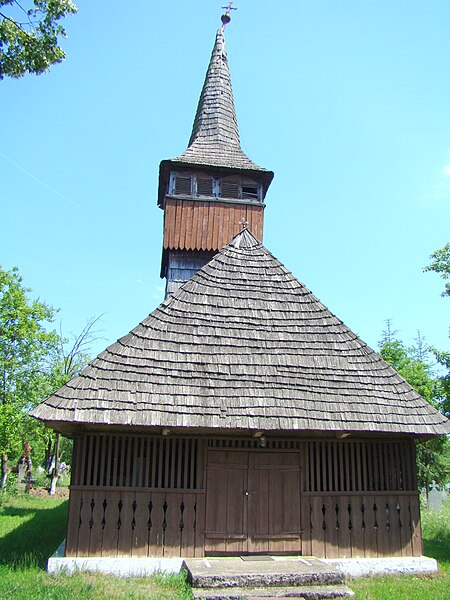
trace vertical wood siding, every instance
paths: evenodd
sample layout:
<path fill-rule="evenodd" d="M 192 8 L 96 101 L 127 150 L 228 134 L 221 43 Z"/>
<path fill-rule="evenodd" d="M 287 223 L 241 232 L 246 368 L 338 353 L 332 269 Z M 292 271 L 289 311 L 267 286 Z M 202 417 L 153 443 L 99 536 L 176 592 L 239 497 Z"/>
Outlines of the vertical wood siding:
<path fill-rule="evenodd" d="M 257 439 L 218 438 L 202 439 L 121 435 L 102 435 L 88 434 L 75 441 L 69 511 L 66 552 L 67 556 L 197 556 L 248 552 L 299 553 L 329 558 L 338 557 L 419 556 L 422 551 L 414 443 L 407 441 L 339 441 L 267 440 L 266 448 L 260 448 Z"/>
<path fill-rule="evenodd" d="M 164 218 L 164 230 L 163 245 L 164 249 L 179 250 L 194 250 L 217 251 L 230 242 L 232 238 L 242 230 L 241 220 L 248 222 L 248 228 L 258 240 L 262 241 L 264 206 L 238 203 L 226 203 L 218 201 L 182 200 L 166 199 Z"/>

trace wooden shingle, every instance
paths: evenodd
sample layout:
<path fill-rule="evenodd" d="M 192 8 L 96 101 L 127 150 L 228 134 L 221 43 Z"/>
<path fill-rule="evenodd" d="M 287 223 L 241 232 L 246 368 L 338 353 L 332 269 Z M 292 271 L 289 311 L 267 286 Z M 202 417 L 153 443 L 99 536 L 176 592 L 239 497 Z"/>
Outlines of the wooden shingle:
<path fill-rule="evenodd" d="M 429 435 L 450 433 L 448 420 L 420 397 L 408 383 L 337 318 L 265 248 L 248 230 L 244 229 L 203 268 L 134 329 L 103 352 L 80 374 L 38 406 L 32 414 L 53 427 L 68 431 L 77 425 L 118 425 L 191 428 L 209 430 L 321 431 Z"/>

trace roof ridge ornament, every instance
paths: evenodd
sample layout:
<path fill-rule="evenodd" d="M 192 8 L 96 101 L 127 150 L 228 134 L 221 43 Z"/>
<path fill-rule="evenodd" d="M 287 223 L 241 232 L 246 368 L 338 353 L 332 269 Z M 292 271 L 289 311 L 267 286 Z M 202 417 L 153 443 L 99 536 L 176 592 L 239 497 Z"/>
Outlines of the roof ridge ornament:
<path fill-rule="evenodd" d="M 222 26 L 222 31 L 224 31 L 225 27 L 231 20 L 230 11 L 233 10 L 237 10 L 237 7 L 233 6 L 233 0 L 229 0 L 228 6 L 222 6 L 222 9 L 225 9 L 225 13 L 221 16 Z"/>

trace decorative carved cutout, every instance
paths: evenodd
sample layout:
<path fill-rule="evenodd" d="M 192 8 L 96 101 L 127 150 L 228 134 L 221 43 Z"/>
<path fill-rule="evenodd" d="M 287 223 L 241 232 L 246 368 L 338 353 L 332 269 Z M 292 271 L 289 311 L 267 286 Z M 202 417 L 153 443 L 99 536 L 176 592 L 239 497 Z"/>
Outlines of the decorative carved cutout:
<path fill-rule="evenodd" d="M 106 497 L 103 502 L 103 514 L 101 523 L 102 529 L 105 529 L 106 523 L 106 511 L 108 503 Z"/>
<path fill-rule="evenodd" d="M 93 516 L 93 512 L 95 507 L 95 501 L 93 497 L 90 504 L 90 516 L 89 523 L 89 527 L 91 530 L 94 524 Z"/>
<path fill-rule="evenodd" d="M 401 507 L 399 502 L 397 502 L 396 507 L 396 508 L 398 519 L 399 528 L 401 529 L 402 527 L 402 522 L 400 512 L 401 514 Z"/>
<path fill-rule="evenodd" d="M 81 527 L 83 522 L 82 519 L 82 513 L 83 507 L 84 501 L 83 503 L 83 498 L 81 498 L 80 503 L 79 517 L 79 521 L 78 526 L 80 530 Z"/>
<path fill-rule="evenodd" d="M 148 504 L 148 515 L 147 528 L 149 532 L 151 531 L 152 527 L 152 516 L 153 504 L 151 500 L 150 500 Z"/>
<path fill-rule="evenodd" d="M 166 499 L 163 504 L 163 520 L 162 525 L 163 533 L 165 534 L 167 527 L 167 513 L 168 505 Z"/>
<path fill-rule="evenodd" d="M 389 532 L 391 527 L 390 512 L 390 508 L 388 503 L 387 502 L 385 507 L 386 519 L 386 527 Z"/>
<path fill-rule="evenodd" d="M 335 508 L 336 520 L 335 528 L 336 530 L 340 530 L 339 515 L 339 506 L 336 502 Z"/>
<path fill-rule="evenodd" d="M 184 526 L 184 515 L 185 505 L 183 501 L 181 501 L 180 508 L 180 523 L 179 527 L 181 532 L 183 532 Z"/>
<path fill-rule="evenodd" d="M 117 528 L 119 531 L 122 525 L 121 514 L 121 513 L 123 506 L 122 500 L 120 499 L 118 503 L 118 509 L 119 513 L 118 514 Z"/>
<path fill-rule="evenodd" d="M 133 531 L 134 531 L 136 524 L 136 518 L 135 520 L 137 504 L 136 500 L 134 500 L 132 506 L 132 519 L 131 526 Z"/>

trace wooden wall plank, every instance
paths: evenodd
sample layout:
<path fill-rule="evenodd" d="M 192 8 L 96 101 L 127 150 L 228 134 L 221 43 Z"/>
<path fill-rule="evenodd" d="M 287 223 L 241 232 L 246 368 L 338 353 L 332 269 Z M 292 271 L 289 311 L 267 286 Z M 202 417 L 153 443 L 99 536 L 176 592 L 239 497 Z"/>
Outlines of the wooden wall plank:
<path fill-rule="evenodd" d="M 89 547 L 88 556 L 101 556 L 102 552 L 102 523 L 103 509 L 102 505 L 104 498 L 104 492 L 97 492 L 93 491 L 91 495 L 91 499 L 89 503 L 88 511 L 89 517 Z"/>
<path fill-rule="evenodd" d="M 81 491 L 72 489 L 70 492 L 69 501 L 67 526 L 66 535 L 66 539 L 65 556 L 72 557 L 77 555 L 80 512 L 82 493 Z"/>
<path fill-rule="evenodd" d="M 151 498 L 151 493 L 145 491 L 140 492 L 134 492 L 134 497 L 136 502 L 135 519 L 135 524 L 134 529 L 132 526 L 131 553 L 132 556 L 141 557 L 149 555 L 148 548 L 148 504 Z"/>
<path fill-rule="evenodd" d="M 323 498 L 323 517 L 325 529 L 324 528 L 325 544 L 325 558 L 334 558 L 339 556 L 340 531 L 337 527 L 337 523 L 335 507 L 335 503 L 332 496 L 327 496 Z"/>
<path fill-rule="evenodd" d="M 183 217 L 185 213 L 184 206 L 184 201 L 178 201 L 175 206 L 175 213 L 174 234 L 174 238 L 178 243 L 178 247 L 182 248 L 184 247 L 180 244 L 181 232 L 184 228 Z"/>
<path fill-rule="evenodd" d="M 153 492 L 152 495 L 152 513 L 151 511 L 152 526 L 149 537 L 149 555 L 153 557 L 159 557 L 164 555 L 164 528 L 165 508 L 166 494 L 163 492 Z"/>
<path fill-rule="evenodd" d="M 209 222 L 208 227 L 210 235 L 207 237 L 209 238 L 207 248 L 209 250 L 218 247 L 219 232 L 220 232 L 222 224 L 222 205 L 218 203 L 215 205 L 209 205 Z"/>
<path fill-rule="evenodd" d="M 420 556 L 423 554 L 422 539 L 420 517 L 420 506 L 419 497 L 418 493 L 411 495 L 409 501 L 409 509 L 411 516 L 411 524 L 410 528 L 411 542 L 411 552 L 412 556 Z"/>
<path fill-rule="evenodd" d="M 92 492 L 82 492 L 79 508 L 79 523 L 77 535 L 77 549 L 76 556 L 89 556 L 89 512 L 90 508 L 89 506 L 92 495 Z"/>
<path fill-rule="evenodd" d="M 319 495 L 310 498 L 311 508 L 312 508 L 311 515 L 311 555 L 321 557 L 325 557 L 326 553 L 325 540 L 325 534 L 323 528 L 323 515 L 322 511 L 323 501 L 323 497 Z"/>
<path fill-rule="evenodd" d="M 364 557 L 365 547 L 364 549 L 365 538 L 364 531 L 362 527 L 362 522 L 361 499 L 359 495 L 352 495 L 349 499 L 349 503 L 351 511 L 349 517 L 351 520 L 351 530 L 349 526 L 349 535 L 351 550 L 351 557 Z"/>
<path fill-rule="evenodd" d="M 105 524 L 102 535 L 102 556 L 112 557 L 117 556 L 118 544 L 118 534 L 119 502 L 121 498 L 121 492 L 113 491 L 108 491 L 105 495 L 106 503 L 106 507 L 104 514 Z"/>
<path fill-rule="evenodd" d="M 205 541 L 206 513 L 206 494 L 197 494 L 196 497 L 194 506 L 195 510 L 195 525 L 194 529 L 195 535 L 195 541 L 194 545 L 195 551 L 195 557 L 203 557 L 205 552 L 206 545 Z"/>
<path fill-rule="evenodd" d="M 224 206 L 222 217 L 223 222 L 222 223 L 222 228 L 219 234 L 218 246 L 222 247 L 229 243 L 233 237 L 233 223 L 231 217 L 231 211 Z"/>
<path fill-rule="evenodd" d="M 181 500 L 185 506 L 182 515 L 182 521 L 183 527 L 180 531 L 180 556 L 189 557 L 194 557 L 196 554 L 196 523 L 197 517 L 196 510 L 197 508 L 196 504 L 197 494 L 184 492 L 181 496 Z M 201 556 L 203 556 L 203 545 L 201 551 Z"/>
<path fill-rule="evenodd" d="M 311 500 L 310 496 L 303 495 L 300 510 L 301 508 L 301 520 L 302 532 L 301 549 L 302 555 L 307 556 L 312 556 L 313 553 L 312 548 L 312 536 L 311 513 L 312 509 Z"/>

